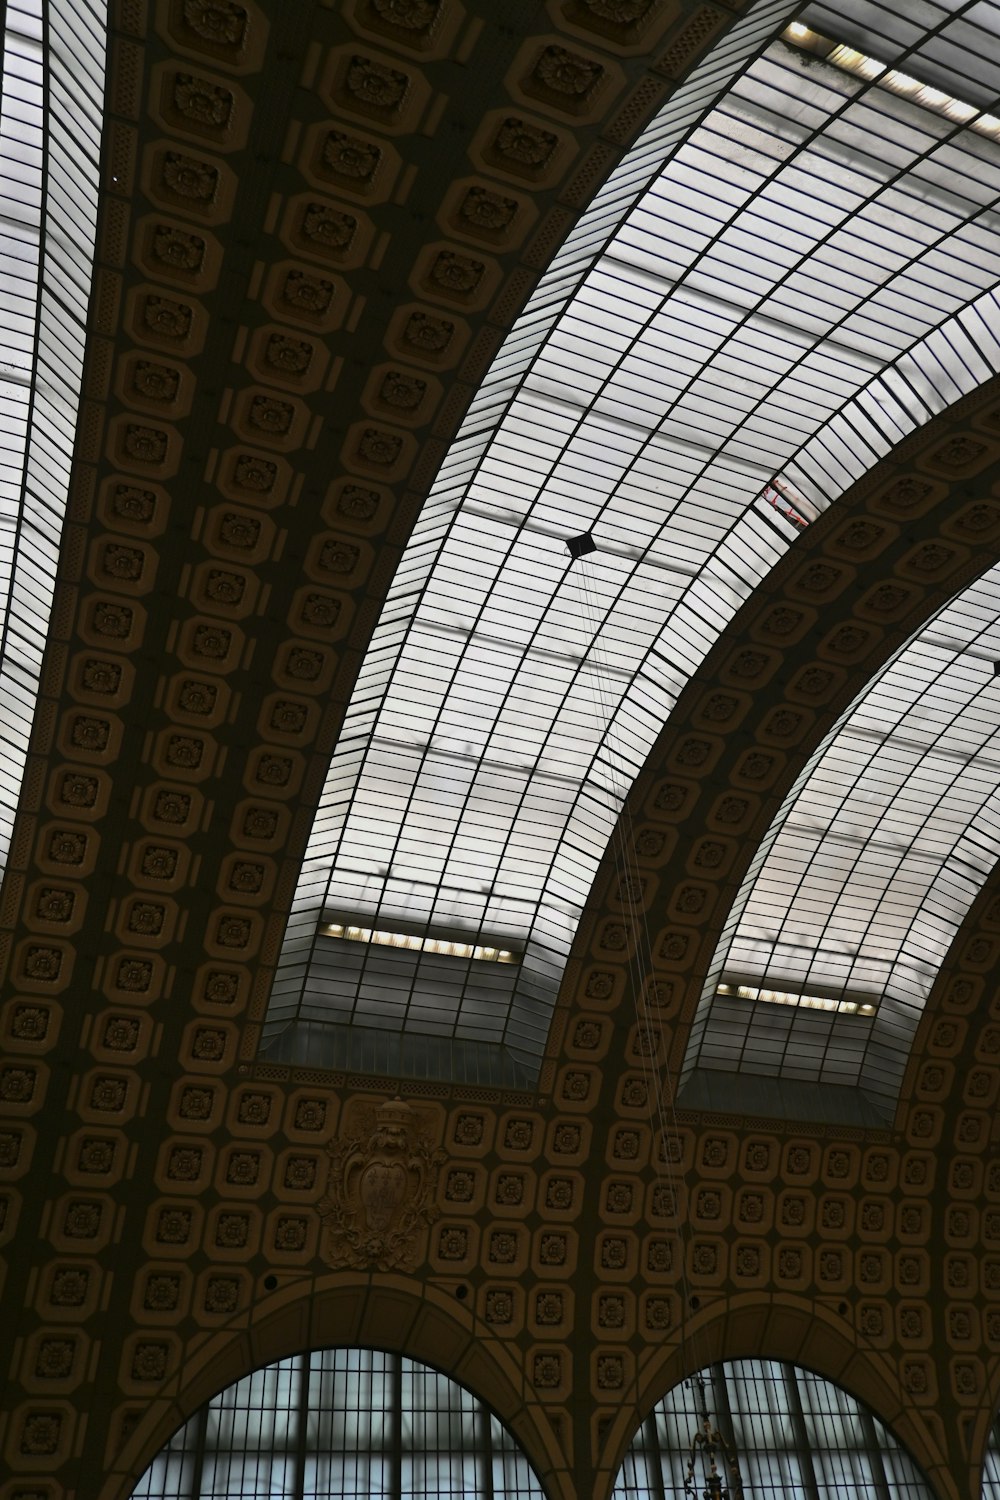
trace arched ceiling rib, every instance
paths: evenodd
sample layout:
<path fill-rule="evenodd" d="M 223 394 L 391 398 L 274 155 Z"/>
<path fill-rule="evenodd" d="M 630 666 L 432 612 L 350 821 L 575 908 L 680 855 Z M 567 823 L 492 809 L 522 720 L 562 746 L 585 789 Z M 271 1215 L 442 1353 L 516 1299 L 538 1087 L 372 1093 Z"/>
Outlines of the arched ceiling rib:
<path fill-rule="evenodd" d="M 690 1061 L 709 1067 L 860 1086 L 887 1103 L 897 1095 L 912 1038 L 937 972 L 973 900 L 1000 854 L 998 809 L 1000 662 L 1000 568 L 993 568 L 936 615 L 882 670 L 823 741 L 783 805 L 745 880 L 709 976 L 704 1002 L 707 1007 Z M 782 998 L 782 1007 L 754 996 L 757 989 Z"/>
<path fill-rule="evenodd" d="M 813 517 L 914 428 L 1000 367 L 1000 257 L 994 244 L 1000 149 L 986 134 L 877 82 L 779 41 L 750 64 L 640 197 L 550 328 L 545 297 L 530 304 L 446 461 L 403 562 L 361 675 L 311 841 L 270 1017 L 272 1032 L 294 1015 L 501 1043 L 527 1063 L 537 1057 L 576 921 L 627 791 L 684 683 L 757 583 Z M 891 15 L 877 3 L 821 14 L 828 32 L 864 23 L 881 34 L 880 60 L 918 75 L 926 51 L 938 84 L 962 88 L 955 61 L 997 27 L 998 7 L 928 8 L 928 33 L 893 41 Z M 309 946 L 323 914 L 361 927 L 495 943 L 521 958 L 511 965 L 484 965 L 320 936 L 308 975 Z M 505 362 L 534 347 L 538 322 L 546 335 L 519 387 L 504 386 Z M 598 551 L 569 568 L 566 539 L 592 531 Z M 599 203 L 597 249 L 608 233 Z"/>
<path fill-rule="evenodd" d="M 54 589 L 59 542 L 66 508 L 80 394 L 96 222 L 105 63 L 105 6 L 83 0 L 9 0 L 4 10 L 0 158 L 3 330 L 0 352 L 0 713 L 0 871 L 5 867 L 24 767 Z"/>

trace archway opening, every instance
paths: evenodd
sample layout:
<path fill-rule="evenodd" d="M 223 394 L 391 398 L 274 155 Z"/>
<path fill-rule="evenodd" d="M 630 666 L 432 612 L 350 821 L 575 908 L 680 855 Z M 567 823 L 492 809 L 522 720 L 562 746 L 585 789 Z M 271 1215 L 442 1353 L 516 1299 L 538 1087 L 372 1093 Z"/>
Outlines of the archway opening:
<path fill-rule="evenodd" d="M 133 1491 L 133 1500 L 192 1500 L 223 1495 L 229 1500 L 398 1500 L 418 1496 L 433 1500 L 462 1496 L 472 1500 L 545 1500 L 545 1492 L 514 1437 L 496 1415 L 471 1392 L 441 1372 L 396 1353 L 363 1348 L 333 1348 L 295 1355 L 259 1369 L 221 1391 L 200 1409 L 167 1441 Z"/>
<path fill-rule="evenodd" d="M 911 1457 L 879 1418 L 848 1392 L 820 1376 L 790 1363 L 760 1359 L 745 1359 L 713 1364 L 699 1372 L 712 1422 L 735 1454 L 745 1500 L 869 1500 L 934 1500 L 934 1492 Z M 636 1433 L 614 1485 L 613 1500 L 682 1500 L 692 1440 L 700 1418 L 697 1376 L 674 1387 L 655 1407 Z M 696 1492 L 701 1495 L 705 1482 L 696 1466 Z"/>

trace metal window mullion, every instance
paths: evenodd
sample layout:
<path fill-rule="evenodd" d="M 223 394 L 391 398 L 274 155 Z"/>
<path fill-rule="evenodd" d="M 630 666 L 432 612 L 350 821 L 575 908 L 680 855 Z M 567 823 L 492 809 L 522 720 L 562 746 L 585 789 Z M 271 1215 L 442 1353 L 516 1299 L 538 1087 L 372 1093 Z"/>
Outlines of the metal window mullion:
<path fill-rule="evenodd" d="M 7 0 L 0 0 L 0 119 L 2 119 L 4 92 L 4 64 L 6 53 L 7 18 Z"/>
<path fill-rule="evenodd" d="M 812 1460 L 796 1369 L 791 1364 L 781 1363 L 781 1371 L 786 1393 L 789 1414 L 801 1470 L 800 1479 L 809 1500 L 822 1500 Z M 888 1500 L 888 1497 L 880 1495 L 879 1500 Z"/>
<path fill-rule="evenodd" d="M 478 1486 L 481 1500 L 494 1500 L 493 1479 L 492 1426 L 489 1412 L 481 1402 L 475 1401 L 475 1410 L 474 1431 L 482 1435 L 476 1443 L 476 1462 L 478 1474 Z"/>
<path fill-rule="evenodd" d="M 295 1462 L 292 1493 L 295 1500 L 303 1500 L 305 1481 L 305 1464 L 307 1444 L 307 1432 L 309 1409 L 309 1396 L 313 1351 L 304 1354 L 297 1394 L 297 1426 L 295 1444 Z"/>
<path fill-rule="evenodd" d="M 871 1459 L 871 1469 L 877 1500 L 892 1500 L 885 1472 L 881 1446 L 879 1445 L 872 1415 L 869 1409 L 862 1402 L 858 1402 L 858 1411 L 865 1444 Z"/>
<path fill-rule="evenodd" d="M 211 1403 L 207 1401 L 200 1409 L 195 1419 L 196 1423 L 194 1462 L 192 1470 L 192 1482 L 185 1500 L 198 1500 L 201 1495 L 206 1452 L 208 1419 Z"/>
<path fill-rule="evenodd" d="M 644 1455 L 647 1484 L 651 1492 L 651 1500 L 667 1500 L 664 1478 L 664 1455 L 660 1447 L 655 1407 L 643 1424 L 645 1440 L 645 1450 Z"/>
<path fill-rule="evenodd" d="M 389 1493 L 392 1500 L 402 1500 L 402 1357 L 397 1352 L 389 1356 L 390 1400 L 389 1404 L 391 1416 L 390 1422 L 391 1428 L 389 1436 L 391 1464 Z"/>

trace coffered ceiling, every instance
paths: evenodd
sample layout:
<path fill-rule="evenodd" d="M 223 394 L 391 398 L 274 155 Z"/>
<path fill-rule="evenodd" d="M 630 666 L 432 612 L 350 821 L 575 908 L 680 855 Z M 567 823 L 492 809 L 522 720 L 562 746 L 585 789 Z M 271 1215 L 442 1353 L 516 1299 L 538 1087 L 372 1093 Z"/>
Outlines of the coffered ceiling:
<path fill-rule="evenodd" d="M 0 141 L 26 207 L 14 236 L 31 247 L 10 330 L 4 470 L 6 807 L 17 805 L 0 902 L 4 1049 L 0 1081 L 6 1327 L 2 1500 L 125 1495 L 163 1441 L 207 1396 L 259 1363 L 324 1343 L 365 1342 L 443 1366 L 494 1405 L 554 1495 L 605 1495 L 641 1416 L 697 1360 L 760 1351 L 806 1364 L 860 1394 L 905 1442 L 943 1496 L 973 1495 L 1000 1374 L 1000 1188 L 991 1147 L 999 1078 L 990 975 L 1000 951 L 996 877 L 983 862 L 934 957 L 892 1117 L 863 1115 L 856 1098 L 733 1077 L 708 1064 L 722 958 L 805 794 L 876 694 L 968 599 L 986 600 L 1000 536 L 1000 395 L 993 373 L 994 140 L 959 107 L 990 113 L 993 7 L 924 5 L 920 24 L 883 6 L 814 7 L 782 43 L 793 7 L 603 0 L 522 2 L 119 0 L 110 13 L 99 201 L 88 178 L 101 76 L 96 10 L 59 0 L 45 15 L 9 4 Z M 317 988 L 318 921 L 378 930 L 398 931 L 448 1002 L 534 1030 L 519 1073 L 406 1064 L 363 1033 L 356 1053 L 260 1051 L 276 969 L 279 1021 Z M 412 1173 L 391 1253 L 373 1239 L 356 1174 L 384 1150 L 387 1100 Z M 96 241 L 82 392 L 72 382 L 90 234 Z M 422 993 L 411 972 L 379 1013 L 398 1037 Z M 792 1014 L 799 1059 L 816 1045 L 799 1008 L 755 1000 L 754 1025 Z M 468 936 L 518 962 L 445 950 Z M 565 541 L 589 533 L 597 548 L 570 566 Z M 375 974 L 378 943 L 325 935 L 360 952 Z M 821 39 L 849 42 L 863 63 L 830 56 Z M 67 504 L 57 562 L 50 503 Z M 915 89 L 870 74 L 879 57 Z"/>

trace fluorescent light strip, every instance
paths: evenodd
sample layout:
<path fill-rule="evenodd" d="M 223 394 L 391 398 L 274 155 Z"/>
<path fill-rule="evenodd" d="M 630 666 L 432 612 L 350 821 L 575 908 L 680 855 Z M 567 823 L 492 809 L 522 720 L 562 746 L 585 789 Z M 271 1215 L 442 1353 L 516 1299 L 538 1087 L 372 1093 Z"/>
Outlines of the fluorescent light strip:
<path fill-rule="evenodd" d="M 748 1000 L 849 1014 L 855 1014 L 867 1017 L 874 1016 L 877 1007 L 874 1003 L 835 999 L 811 995 L 760 988 L 740 984 L 720 983 L 717 988 L 718 994 Z"/>
<path fill-rule="evenodd" d="M 449 939 L 423 938 L 413 935 L 338 923 L 327 923 L 322 930 L 328 936 L 345 940 L 463 959 L 503 963 L 517 962 L 513 951 L 492 946 L 472 944 Z"/>
<path fill-rule="evenodd" d="M 901 71 L 889 68 L 878 60 L 844 44 L 835 43 L 801 23 L 789 24 L 782 35 L 786 43 L 821 57 L 841 70 L 869 81 L 877 81 L 878 85 L 956 123 L 964 124 L 994 140 L 1000 140 L 1000 118 L 981 111 L 975 106 L 924 83 Z"/>

